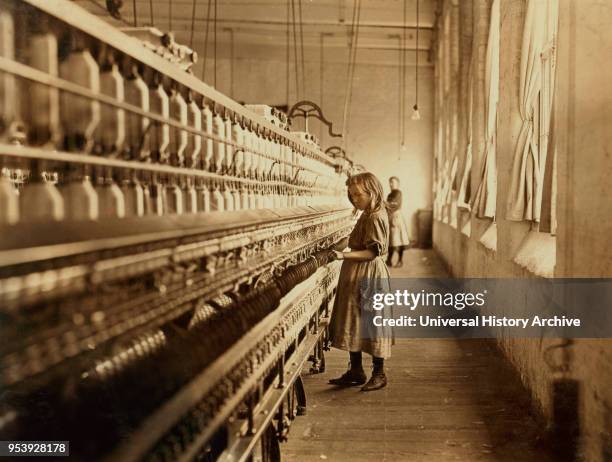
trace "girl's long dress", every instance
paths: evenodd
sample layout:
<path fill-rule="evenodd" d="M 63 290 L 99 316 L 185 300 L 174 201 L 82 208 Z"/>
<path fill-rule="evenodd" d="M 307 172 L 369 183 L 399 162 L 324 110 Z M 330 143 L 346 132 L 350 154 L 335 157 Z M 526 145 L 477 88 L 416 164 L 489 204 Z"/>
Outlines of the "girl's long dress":
<path fill-rule="evenodd" d="M 401 212 L 402 198 L 401 190 L 395 189 L 387 196 L 387 201 L 390 207 L 389 216 L 390 233 L 389 246 L 392 247 L 404 247 L 409 246 L 410 242 L 409 230 L 405 218 Z"/>
<path fill-rule="evenodd" d="M 389 272 L 384 260 L 388 250 L 389 224 L 386 210 L 383 209 L 372 213 L 363 212 L 349 238 L 349 247 L 353 250 L 372 249 L 377 256 L 370 261 L 343 260 L 330 327 L 330 337 L 334 347 L 349 351 L 362 351 L 377 357 L 386 358 L 390 356 L 394 333 L 390 327 L 376 327 L 372 321 L 375 316 L 392 317 L 392 307 L 386 307 L 379 311 L 368 309 L 362 310 L 361 302 L 372 307 L 366 302 L 373 290 L 383 293 L 389 292 Z M 370 283 L 364 287 L 366 281 Z"/>

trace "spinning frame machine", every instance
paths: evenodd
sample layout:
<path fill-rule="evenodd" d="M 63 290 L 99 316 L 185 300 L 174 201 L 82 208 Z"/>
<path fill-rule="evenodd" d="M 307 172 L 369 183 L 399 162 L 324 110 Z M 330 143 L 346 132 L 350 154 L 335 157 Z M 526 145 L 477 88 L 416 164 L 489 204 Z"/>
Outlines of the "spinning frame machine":
<path fill-rule="evenodd" d="M 289 132 L 282 115 L 254 106 L 259 115 L 210 88 L 162 52 L 114 28 L 66 0 L 6 0 L 0 6 L 0 234 L 0 435 L 11 440 L 69 440 L 71 455 L 76 460 L 136 461 L 211 460 L 279 460 L 279 445 L 296 415 L 305 411 L 305 394 L 299 373 L 309 360 L 313 372 L 323 371 L 326 331 L 339 270 L 339 262 L 327 262 L 328 249 L 344 247 L 353 222 L 344 183 L 352 167 L 346 159 L 329 157 L 315 145 Z M 185 59 L 197 59 L 192 51 Z"/>

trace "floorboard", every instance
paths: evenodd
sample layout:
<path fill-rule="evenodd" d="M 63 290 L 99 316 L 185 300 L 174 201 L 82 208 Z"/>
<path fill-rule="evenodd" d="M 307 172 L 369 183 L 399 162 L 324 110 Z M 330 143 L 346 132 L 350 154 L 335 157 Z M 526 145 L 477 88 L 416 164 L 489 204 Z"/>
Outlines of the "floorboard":
<path fill-rule="evenodd" d="M 324 460 L 345 462 L 380 461 L 531 461 L 545 462 L 552 460 L 539 443 L 539 430 L 531 414 L 528 395 L 511 368 L 491 342 L 483 340 L 427 339 L 399 339 L 386 366 L 389 384 L 384 390 L 367 393 L 361 392 L 359 388 L 339 389 L 327 384 L 328 379 L 340 375 L 347 368 L 348 356 L 345 351 L 333 350 L 326 354 L 327 370 L 322 374 L 305 374 L 304 379 L 308 400 L 307 416 L 298 416 L 292 425 L 288 442 L 281 444 L 283 461 L 317 461 Z M 411 250 L 406 252 L 404 268 L 393 270 L 393 277 L 445 276 L 444 266 L 432 250 Z M 367 357 L 363 366 L 370 372 L 370 361 Z"/>

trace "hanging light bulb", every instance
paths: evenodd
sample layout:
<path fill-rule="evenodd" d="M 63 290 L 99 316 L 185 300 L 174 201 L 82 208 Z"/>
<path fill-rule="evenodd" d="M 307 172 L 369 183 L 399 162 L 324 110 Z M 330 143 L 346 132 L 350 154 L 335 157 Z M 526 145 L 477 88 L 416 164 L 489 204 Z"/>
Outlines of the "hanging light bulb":
<path fill-rule="evenodd" d="M 413 107 L 413 112 L 410 120 L 416 121 L 420 120 L 420 114 L 418 108 L 418 79 L 419 45 L 419 0 L 417 0 L 416 5 L 416 47 L 415 53 L 416 57 L 415 70 L 415 103 Z"/>
<path fill-rule="evenodd" d="M 402 141 L 400 145 L 398 155 L 398 159 L 396 160 L 401 161 L 402 159 L 402 155 L 408 152 L 408 148 L 404 141 Z"/>

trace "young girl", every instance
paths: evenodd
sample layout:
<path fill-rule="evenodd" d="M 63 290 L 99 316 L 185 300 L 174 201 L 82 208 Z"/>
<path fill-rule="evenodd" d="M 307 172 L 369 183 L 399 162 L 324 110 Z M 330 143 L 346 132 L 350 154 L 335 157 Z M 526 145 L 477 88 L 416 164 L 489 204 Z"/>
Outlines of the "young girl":
<path fill-rule="evenodd" d="M 384 370 L 384 358 L 389 357 L 392 340 L 391 328 L 385 327 L 376 327 L 372 321 L 375 315 L 389 316 L 385 313 L 388 308 L 376 312 L 367 306 L 362 306 L 365 297 L 372 293 L 372 286 L 376 286 L 377 291 L 388 291 L 389 273 L 384 259 L 387 253 L 389 230 L 388 216 L 381 183 L 373 174 L 365 172 L 351 177 L 347 182 L 349 199 L 356 209 L 363 211 L 349 238 L 350 251 L 344 252 L 332 251 L 332 257 L 343 261 L 339 278 L 338 288 L 330 326 L 331 345 L 350 352 L 350 369 L 340 377 L 329 381 L 331 384 L 343 386 L 363 385 L 367 380 L 362 365 L 362 351 L 373 356 L 373 372 L 369 381 L 362 387 L 362 391 L 371 391 L 386 387 L 387 380 Z"/>

